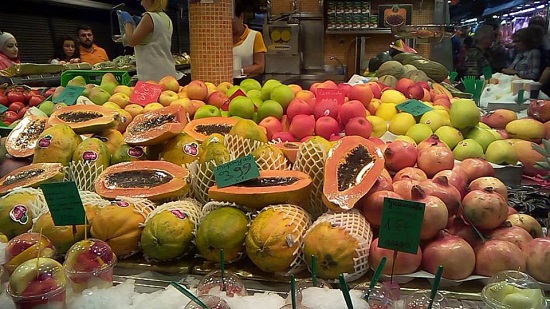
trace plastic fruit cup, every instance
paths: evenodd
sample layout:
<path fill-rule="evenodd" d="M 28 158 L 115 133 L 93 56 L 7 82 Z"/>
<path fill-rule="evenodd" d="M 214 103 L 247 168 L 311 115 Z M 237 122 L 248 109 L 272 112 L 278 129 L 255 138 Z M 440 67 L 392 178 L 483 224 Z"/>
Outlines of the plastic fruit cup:
<path fill-rule="evenodd" d="M 429 305 L 430 298 L 430 294 L 431 294 L 430 290 L 419 290 L 421 291 L 416 291 L 407 296 L 404 303 L 404 309 L 427 309 Z M 437 292 L 432 305 L 432 309 L 445 308 L 446 304 L 445 296 L 439 292 Z"/>
<path fill-rule="evenodd" d="M 50 291 L 46 293 L 32 296 L 21 296 L 15 295 L 11 292 L 8 286 L 7 293 L 12 299 L 15 305 L 15 309 L 31 309 L 35 308 L 46 309 L 66 309 L 66 289 L 63 285 L 57 289 Z"/>
<path fill-rule="evenodd" d="M 197 295 L 204 295 L 209 294 L 210 290 L 216 289 L 218 291 L 223 291 L 223 284 L 220 270 L 216 270 L 209 273 L 202 278 L 197 287 Z M 243 282 L 236 274 L 230 271 L 225 270 L 224 278 L 225 284 L 225 291 L 227 296 L 232 297 L 236 295 L 241 296 L 246 296 L 247 292 Z"/>
<path fill-rule="evenodd" d="M 213 295 L 202 295 L 198 296 L 198 298 L 211 309 L 231 309 L 230 307 L 225 300 Z M 191 300 L 184 308 L 185 309 L 203 309 L 203 308 Z"/>
<path fill-rule="evenodd" d="M 370 293 L 368 301 L 369 307 L 372 309 L 390 309 L 394 308 L 393 300 L 391 298 L 389 294 L 390 292 L 382 286 L 376 285 Z"/>
<path fill-rule="evenodd" d="M 65 271 L 70 285 L 74 293 L 80 293 L 84 290 L 94 287 L 101 288 L 110 288 L 113 284 L 113 272 L 116 259 L 117 258 L 113 258 L 113 262 L 110 264 L 106 264 L 106 267 L 98 270 L 89 272 L 85 272 L 73 271 L 66 268 Z"/>
<path fill-rule="evenodd" d="M 295 290 L 296 298 L 297 303 L 300 304 L 301 303 L 303 298 L 302 293 L 302 291 L 308 288 L 314 287 L 313 282 L 311 279 L 306 279 L 304 280 L 300 280 L 296 282 Z M 322 279 L 318 279 L 317 286 L 315 287 L 322 288 L 331 288 L 330 284 L 325 281 Z M 285 304 L 291 304 L 292 301 L 291 296 L 291 292 L 289 291 L 288 295 L 285 301 Z"/>

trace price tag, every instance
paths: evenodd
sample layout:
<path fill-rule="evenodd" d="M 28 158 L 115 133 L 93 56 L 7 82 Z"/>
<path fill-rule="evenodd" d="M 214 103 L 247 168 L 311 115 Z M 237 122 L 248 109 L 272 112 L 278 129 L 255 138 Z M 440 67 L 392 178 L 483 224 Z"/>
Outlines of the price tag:
<path fill-rule="evenodd" d="M 84 87 L 75 86 L 69 85 L 67 85 L 60 95 L 56 97 L 53 101 L 54 103 L 58 103 L 62 102 L 68 105 L 73 105 L 85 89 Z"/>
<path fill-rule="evenodd" d="M 242 89 L 237 89 L 223 104 L 221 107 L 221 110 L 226 111 L 228 111 L 228 107 L 230 102 L 235 98 L 239 96 L 243 96 L 246 97 L 246 93 L 241 90 Z"/>
<path fill-rule="evenodd" d="M 344 103 L 345 99 L 345 94 L 342 90 L 337 89 L 317 88 L 316 93 L 316 104 L 318 104 L 326 100 L 336 101 L 338 105 L 339 106 L 340 106 Z"/>
<path fill-rule="evenodd" d="M 85 211 L 75 182 L 60 182 L 56 183 L 51 183 L 41 184 L 40 187 L 42 190 L 49 209 L 52 216 L 53 221 L 56 226 L 75 225 L 81 225 L 85 224 Z"/>
<path fill-rule="evenodd" d="M 400 110 L 408 113 L 413 115 L 414 116 L 418 116 L 422 115 L 427 112 L 433 110 L 433 108 L 417 100 L 413 99 L 412 99 L 397 105 L 396 107 Z"/>
<path fill-rule="evenodd" d="M 395 199 L 386 197 L 383 204 L 381 224 L 379 232 L 379 246 L 387 249 L 409 253 L 416 254 L 420 240 L 420 235 L 424 214 L 425 204 L 406 200 Z"/>
<path fill-rule="evenodd" d="M 138 81 L 135 86 L 131 96 L 130 97 L 129 102 L 137 104 L 144 106 L 148 104 L 148 103 L 157 102 L 158 99 L 163 89 L 162 86 L 144 82 Z"/>
<path fill-rule="evenodd" d="M 214 170 L 214 174 L 218 187 L 220 188 L 229 186 L 259 177 L 259 170 L 257 165 L 252 155 L 250 155 L 231 161 L 216 167 Z"/>
<path fill-rule="evenodd" d="M 5 106 L 0 104 L 0 113 L 3 113 L 8 110 L 8 107 Z M 2 125 L 2 126 L 6 126 L 4 125 L 6 124 Z"/>

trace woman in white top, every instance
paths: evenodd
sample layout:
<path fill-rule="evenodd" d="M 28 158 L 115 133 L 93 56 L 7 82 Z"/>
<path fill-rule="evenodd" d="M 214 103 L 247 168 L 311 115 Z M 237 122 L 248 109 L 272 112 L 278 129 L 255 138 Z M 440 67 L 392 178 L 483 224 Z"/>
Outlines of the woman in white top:
<path fill-rule="evenodd" d="M 124 42 L 129 46 L 134 47 L 136 58 L 136 67 L 138 80 L 143 81 L 158 81 L 165 76 L 171 75 L 179 80 L 184 75 L 180 72 L 176 72 L 175 63 L 171 51 L 171 39 L 173 31 L 173 24 L 169 17 L 165 12 L 168 0 L 141 0 L 140 4 L 143 6 L 146 11 L 141 19 L 133 20 L 127 12 L 119 12 L 119 17 L 125 22 L 124 31 Z"/>

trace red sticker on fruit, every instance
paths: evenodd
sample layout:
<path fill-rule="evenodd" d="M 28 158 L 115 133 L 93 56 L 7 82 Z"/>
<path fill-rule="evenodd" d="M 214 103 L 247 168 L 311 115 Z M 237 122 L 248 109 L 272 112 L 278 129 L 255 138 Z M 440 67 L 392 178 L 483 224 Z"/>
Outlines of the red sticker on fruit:
<path fill-rule="evenodd" d="M 144 82 L 138 81 L 135 86 L 132 94 L 129 101 L 132 103 L 138 104 L 144 106 L 150 103 L 157 102 L 158 99 L 163 89 L 162 86 Z"/>
<path fill-rule="evenodd" d="M 319 104 L 325 101 L 331 101 L 336 102 L 339 106 L 343 104 L 345 99 L 345 93 L 342 91 L 338 89 L 321 88 L 317 88 L 316 93 L 316 104 Z"/>
<path fill-rule="evenodd" d="M 51 135 L 47 135 L 38 141 L 38 144 L 39 148 L 48 148 L 50 144 L 53 137 Z"/>
<path fill-rule="evenodd" d="M 10 219 L 11 219 L 15 222 L 19 223 L 23 225 L 27 224 L 29 219 L 28 214 L 28 209 L 23 205 L 15 205 L 11 210 L 9 214 Z"/>
<path fill-rule="evenodd" d="M 122 201 L 118 200 L 120 201 L 115 201 L 115 204 L 120 207 L 127 207 L 131 205 L 129 203 L 125 201 Z"/>
<path fill-rule="evenodd" d="M 174 210 L 169 211 L 179 219 L 183 220 L 187 218 L 187 214 L 181 211 L 182 210 Z"/>
<path fill-rule="evenodd" d="M 138 158 L 142 157 L 144 153 L 143 149 L 139 146 L 136 146 L 129 148 L 127 152 L 128 156 L 136 158 Z"/>
<path fill-rule="evenodd" d="M 92 151 L 86 151 L 82 154 L 82 158 L 84 162 L 92 162 L 97 160 L 98 156 L 98 155 L 96 152 Z"/>
<path fill-rule="evenodd" d="M 246 93 L 241 90 L 242 89 L 237 89 L 223 104 L 221 107 L 221 110 L 226 111 L 228 111 L 228 107 L 230 102 L 235 98 L 239 96 L 243 96 L 246 97 Z"/>
<path fill-rule="evenodd" d="M 199 145 L 197 143 L 193 142 L 183 145 L 183 153 L 192 156 L 197 156 L 199 151 L 198 149 Z"/>

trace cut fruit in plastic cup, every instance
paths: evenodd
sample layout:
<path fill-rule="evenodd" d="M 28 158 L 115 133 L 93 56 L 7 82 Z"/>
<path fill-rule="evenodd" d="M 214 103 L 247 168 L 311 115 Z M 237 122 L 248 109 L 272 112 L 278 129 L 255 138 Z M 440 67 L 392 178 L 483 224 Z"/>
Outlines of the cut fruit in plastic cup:
<path fill-rule="evenodd" d="M 429 305 L 431 290 L 420 290 L 412 293 L 407 296 L 404 303 L 404 309 L 428 309 Z M 444 296 L 439 292 L 437 292 L 432 305 L 432 309 L 441 309 L 446 308 L 446 304 L 447 302 Z"/>
<path fill-rule="evenodd" d="M 219 297 L 212 295 L 201 295 L 197 297 L 206 305 L 211 309 L 231 309 L 227 302 Z M 192 301 L 191 301 L 183 308 L 186 309 L 203 309 L 201 306 Z"/>
<path fill-rule="evenodd" d="M 311 279 L 304 279 L 306 280 L 301 280 L 297 281 L 295 286 L 296 300 L 299 305 L 302 301 L 302 291 L 308 288 L 313 287 L 314 287 L 313 282 Z M 323 288 L 328 288 L 330 289 L 331 287 L 329 283 L 322 279 L 317 279 L 317 283 L 316 287 Z M 285 304 L 291 304 L 291 293 L 289 292 L 287 297 L 285 301 Z"/>
<path fill-rule="evenodd" d="M 226 296 L 232 297 L 236 295 L 241 296 L 246 296 L 247 292 L 243 282 L 234 272 L 229 271 L 225 271 L 224 279 L 222 282 L 221 270 L 216 270 L 209 273 L 202 278 L 197 287 L 197 295 L 204 295 L 209 294 L 211 290 L 214 291 L 226 291 Z M 224 282 L 225 284 L 225 290 L 224 289 Z"/>

